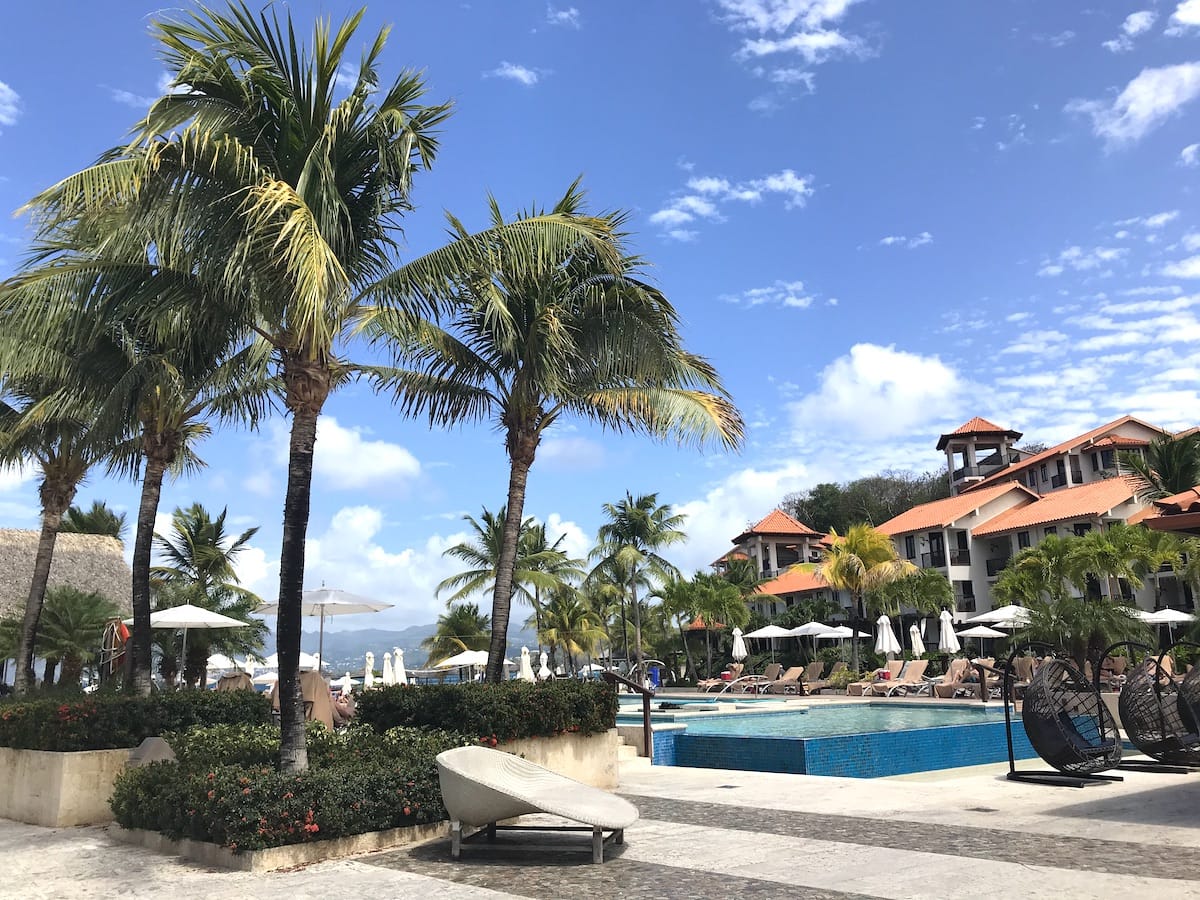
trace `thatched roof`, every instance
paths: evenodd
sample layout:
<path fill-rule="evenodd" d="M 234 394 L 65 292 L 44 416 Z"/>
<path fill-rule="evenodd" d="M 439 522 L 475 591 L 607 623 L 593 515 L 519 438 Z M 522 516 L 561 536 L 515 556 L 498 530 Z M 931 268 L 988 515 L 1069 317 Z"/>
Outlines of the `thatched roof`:
<path fill-rule="evenodd" d="M 131 608 L 131 571 L 125 560 L 122 544 L 115 538 L 97 535 L 65 533 L 58 535 L 48 586 L 68 585 L 83 590 L 98 592 L 118 603 L 125 612 Z M 23 612 L 30 585 L 39 536 L 39 532 L 30 530 L 0 529 L 0 615 L 19 615 Z"/>

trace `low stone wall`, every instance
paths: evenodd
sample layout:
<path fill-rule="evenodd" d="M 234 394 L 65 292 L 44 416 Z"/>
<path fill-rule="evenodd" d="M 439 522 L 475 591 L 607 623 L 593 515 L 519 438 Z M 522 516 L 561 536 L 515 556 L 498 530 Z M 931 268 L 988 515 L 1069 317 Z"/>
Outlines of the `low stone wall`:
<path fill-rule="evenodd" d="M 202 865 L 249 872 L 266 872 L 315 863 L 320 861 L 348 857 L 446 837 L 449 833 L 449 822 L 438 822 L 311 842 L 237 853 L 216 844 L 187 839 L 173 840 L 157 832 L 117 827 L 109 828 L 109 834 L 119 840 L 159 852 L 177 855 Z"/>
<path fill-rule="evenodd" d="M 93 824 L 111 821 L 113 817 L 109 805 L 115 780 L 132 753 L 131 749 L 104 750 L 63 753 L 0 747 L 0 817 L 41 826 L 58 827 Z"/>
<path fill-rule="evenodd" d="M 602 734 L 582 735 L 569 733 L 550 738 L 527 738 L 500 743 L 497 749 L 520 756 L 531 762 L 578 781 L 606 790 L 616 789 L 619 779 L 617 749 L 620 743 L 617 729 L 613 728 Z"/>

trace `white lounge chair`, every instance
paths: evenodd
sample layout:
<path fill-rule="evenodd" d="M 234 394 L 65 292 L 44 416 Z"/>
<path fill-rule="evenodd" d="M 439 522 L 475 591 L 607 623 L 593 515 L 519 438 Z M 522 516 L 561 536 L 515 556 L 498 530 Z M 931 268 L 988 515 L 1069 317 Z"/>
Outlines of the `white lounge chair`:
<path fill-rule="evenodd" d="M 566 777 L 511 754 L 482 747 L 468 746 L 444 751 L 436 757 L 443 800 L 451 819 L 452 857 L 459 858 L 463 841 L 482 832 L 463 837 L 463 825 L 479 829 L 493 840 L 497 830 L 553 830 L 592 831 L 593 863 L 602 863 L 605 844 L 623 844 L 623 830 L 637 821 L 638 809 L 624 799 Z M 534 813 L 544 813 L 583 823 L 587 828 L 555 828 L 532 826 L 500 826 L 500 821 Z M 608 839 L 604 838 L 604 831 L 612 832 Z"/>

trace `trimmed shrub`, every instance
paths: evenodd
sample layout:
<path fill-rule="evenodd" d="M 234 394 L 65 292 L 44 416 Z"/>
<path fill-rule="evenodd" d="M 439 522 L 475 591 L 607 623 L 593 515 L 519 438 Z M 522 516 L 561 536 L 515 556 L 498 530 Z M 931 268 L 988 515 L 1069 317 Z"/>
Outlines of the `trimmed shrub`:
<path fill-rule="evenodd" d="M 603 732 L 615 726 L 618 703 L 615 690 L 605 682 L 565 679 L 536 684 L 510 680 L 499 684 L 470 684 L 385 687 L 364 693 L 358 701 L 356 721 L 379 732 L 399 726 L 440 728 L 464 733 L 488 744 L 529 737 L 550 737 L 569 732 L 587 734 Z"/>
<path fill-rule="evenodd" d="M 68 701 L 47 699 L 0 703 L 0 745 L 14 748 L 64 752 L 135 747 L 146 737 L 197 726 L 223 724 L 253 725 L 270 723 L 270 706 L 265 696 L 254 692 L 177 691 L 159 693 L 144 697 L 120 695 L 101 695 Z"/>
<path fill-rule="evenodd" d="M 124 772 L 117 779 L 111 804 L 117 822 L 124 827 L 159 831 L 174 839 L 187 838 L 220 844 L 237 852 L 320 840 L 445 819 L 434 756 L 442 750 L 472 742 L 462 735 L 429 730 L 394 729 L 381 733 L 359 728 L 334 735 L 318 725 L 309 729 L 310 770 L 297 774 L 281 774 L 273 765 L 279 750 L 279 730 L 270 727 L 222 726 L 170 734 L 166 737 L 178 756 L 176 762 L 158 763 Z"/>

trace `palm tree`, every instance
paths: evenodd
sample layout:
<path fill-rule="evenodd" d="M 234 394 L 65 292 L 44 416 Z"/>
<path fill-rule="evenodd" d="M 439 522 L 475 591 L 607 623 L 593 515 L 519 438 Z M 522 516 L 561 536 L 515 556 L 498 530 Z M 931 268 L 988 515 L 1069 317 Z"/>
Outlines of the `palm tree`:
<path fill-rule="evenodd" d="M 227 507 L 214 519 L 201 503 L 185 508 L 176 508 L 172 515 L 171 533 L 167 535 L 154 533 L 155 547 L 165 563 L 150 570 L 156 583 L 194 584 L 203 595 L 218 590 L 247 597 L 253 604 L 260 605 L 261 599 L 241 586 L 236 571 L 236 560 L 259 529 L 255 527 L 246 530 L 236 537 L 226 533 Z"/>
<path fill-rule="evenodd" d="M 835 589 L 849 591 L 853 604 L 853 619 L 850 627 L 857 629 L 865 617 L 864 598 L 868 592 L 880 589 L 884 585 L 916 573 L 917 569 L 912 563 L 900 559 L 890 537 L 867 524 L 851 525 L 844 536 L 834 531 L 830 532 L 831 545 L 822 551 L 822 562 L 812 567 L 823 580 Z M 853 669 L 858 670 L 858 641 L 852 642 Z M 812 564 L 802 564 L 806 569 Z"/>
<path fill-rule="evenodd" d="M 698 671 L 693 659 L 690 646 L 687 641 L 683 622 L 693 620 L 701 613 L 697 587 L 690 580 L 674 577 L 666 580 L 654 589 L 653 596 L 660 600 L 660 608 L 664 614 L 675 622 L 683 649 L 690 678 L 697 679 Z"/>
<path fill-rule="evenodd" d="M 64 515 L 59 528 L 59 533 L 73 533 L 103 535 L 115 538 L 123 543 L 127 525 L 125 513 L 116 513 L 103 501 L 95 500 L 86 512 L 73 503 Z"/>
<path fill-rule="evenodd" d="M 47 591 L 41 626 L 38 635 L 37 651 L 46 661 L 44 681 L 47 685 L 54 682 L 54 670 L 61 663 L 58 684 L 78 686 L 84 666 L 98 658 L 104 630 L 108 622 L 117 617 L 119 611 L 116 603 L 96 592 L 88 592 L 67 586 L 58 586 Z"/>
<path fill-rule="evenodd" d="M 561 648 L 566 656 L 569 671 L 573 673 L 576 669 L 576 656 L 586 654 L 590 656 L 604 637 L 604 631 L 595 613 L 574 587 L 565 585 L 550 592 L 544 611 L 544 623 L 538 637 L 553 647 Z"/>
<path fill-rule="evenodd" d="M 421 642 L 421 647 L 428 651 L 427 664 L 466 650 L 482 650 L 487 648 L 489 643 L 489 616 L 481 613 L 478 605 L 474 603 L 462 603 L 450 607 L 448 612 L 438 617 L 435 633 Z"/>
<path fill-rule="evenodd" d="M 1048 598 L 1052 602 L 1058 602 L 1067 598 L 1077 573 L 1072 551 L 1072 539 L 1049 534 L 1037 546 L 1020 551 L 1008 564 L 998 582 L 1005 581 L 1012 586 L 1004 590 L 1023 591 L 1027 596 Z M 1005 580 L 1004 573 L 1010 571 L 1014 573 Z"/>
<path fill-rule="evenodd" d="M 39 493 L 42 524 L 17 652 L 14 689 L 17 694 L 26 693 L 33 684 L 33 655 L 59 526 L 81 482 L 93 465 L 112 458 L 114 443 L 113 436 L 103 434 L 93 427 L 94 411 L 71 400 L 64 390 L 39 381 L 18 382 L 11 379 L 0 382 L 0 464 L 22 464 L 31 458 L 41 470 Z"/>
<path fill-rule="evenodd" d="M 659 554 L 659 550 L 686 540 L 686 533 L 681 530 L 685 517 L 674 513 L 671 505 L 658 503 L 657 494 L 640 495 L 635 499 L 629 491 L 617 504 L 605 503 L 602 510 L 607 519 L 598 530 L 598 546 L 592 551 L 592 558 L 620 565 L 628 574 L 626 585 L 634 615 L 634 640 L 637 663 L 637 681 L 642 679 L 642 630 L 637 588 L 639 582 L 648 579 L 659 582 L 679 575 L 678 570 Z"/>
<path fill-rule="evenodd" d="M 565 415 L 573 414 L 616 430 L 632 430 L 699 443 L 714 440 L 731 448 L 741 443 L 742 423 L 710 363 L 683 350 L 675 311 L 661 292 L 639 280 L 641 261 L 627 253 L 620 231 L 625 217 L 613 214 L 593 220 L 604 241 L 579 241 L 529 264 L 525 254 L 480 259 L 473 275 L 453 286 L 453 314 L 445 327 L 381 320 L 373 325 L 376 337 L 390 340 L 412 371 L 392 384 L 405 413 L 428 415 L 434 424 L 489 420 L 503 433 L 510 466 L 505 527 L 493 598 L 488 680 L 498 682 L 501 677 L 527 480 L 544 433 Z M 576 182 L 547 214 L 573 220 L 585 219 L 582 194 Z M 535 210 L 508 224 L 493 200 L 490 225 L 493 231 L 548 215 Z M 471 239 L 460 222 L 450 219 L 456 244 Z"/>
<path fill-rule="evenodd" d="M 1109 598 L 1115 601 L 1121 597 L 1119 582 L 1123 579 L 1135 589 L 1142 587 L 1140 572 L 1145 570 L 1145 563 L 1148 550 L 1144 527 L 1117 522 L 1102 531 L 1090 531 L 1085 535 L 1069 539 L 1069 569 L 1072 581 L 1086 595 L 1090 579 L 1107 582 Z"/>
<path fill-rule="evenodd" d="M 1143 453 L 1132 451 L 1122 451 L 1118 458 L 1118 468 L 1121 473 L 1133 478 L 1137 486 L 1138 497 L 1146 502 L 1184 492 L 1200 484 L 1200 432 L 1181 436 L 1163 436 L 1152 440 Z"/>
<path fill-rule="evenodd" d="M 702 619 L 704 624 L 707 662 L 707 676 L 712 678 L 712 646 L 711 635 L 720 625 L 729 628 L 743 628 L 749 622 L 750 612 L 737 587 L 715 573 L 697 572 L 693 577 L 692 582 L 695 593 L 694 606 L 696 617 Z"/>
<path fill-rule="evenodd" d="M 22 620 L 16 616 L 0 617 L 0 685 L 7 685 L 7 661 L 16 657 L 19 643 L 22 625 Z"/>
<path fill-rule="evenodd" d="M 1082 671 L 1089 657 L 1098 660 L 1103 650 L 1117 641 L 1128 640 L 1149 643 L 1150 632 L 1145 624 L 1130 614 L 1130 608 L 1119 602 L 1097 602 L 1084 597 L 1063 597 L 1051 599 L 1041 597 L 1032 599 L 1029 605 L 1029 623 L 1014 635 L 1014 642 L 1018 644 L 1024 641 L 1043 641 L 1067 650 Z"/>
<path fill-rule="evenodd" d="M 195 629 L 188 632 L 185 659 L 179 659 L 183 651 L 181 633 L 174 631 L 158 631 L 154 640 L 160 649 L 160 673 L 166 682 L 172 683 L 182 664 L 183 670 L 183 684 L 194 687 L 202 684 L 206 673 L 208 656 L 217 652 L 229 655 L 247 655 L 261 651 L 268 629 L 266 622 L 251 615 L 262 603 L 256 595 L 225 583 L 205 583 L 200 579 L 181 577 L 170 580 L 156 580 L 154 587 L 155 609 L 160 610 L 186 604 L 191 604 L 246 623 L 246 627 L 222 629 Z"/>
<path fill-rule="evenodd" d="M 944 574 L 937 570 L 926 569 L 883 585 L 867 595 L 867 604 L 873 613 L 878 612 L 893 616 L 898 616 L 903 608 L 911 608 L 924 615 L 937 614 L 945 607 L 953 602 L 953 588 Z"/>
<path fill-rule="evenodd" d="M 1167 568 L 1178 575 L 1184 564 L 1185 541 L 1177 534 L 1148 529 L 1144 527 L 1144 553 L 1135 561 L 1139 568 L 1138 575 L 1143 578 L 1148 575 L 1152 578 L 1155 600 L 1154 609 L 1158 610 L 1163 608 L 1161 578 L 1162 571 Z"/>

